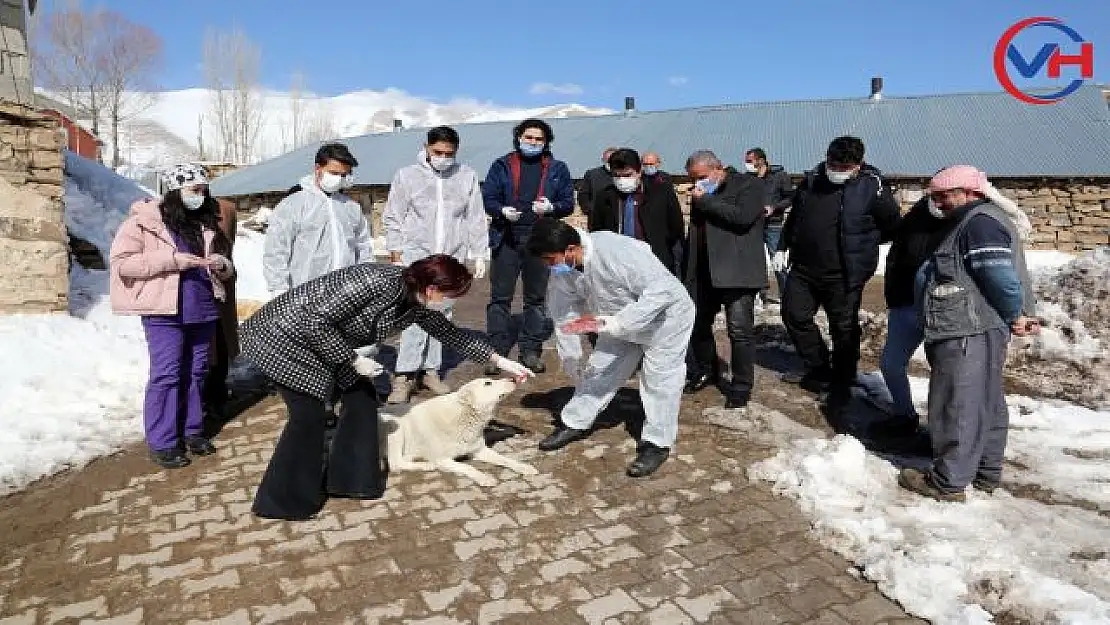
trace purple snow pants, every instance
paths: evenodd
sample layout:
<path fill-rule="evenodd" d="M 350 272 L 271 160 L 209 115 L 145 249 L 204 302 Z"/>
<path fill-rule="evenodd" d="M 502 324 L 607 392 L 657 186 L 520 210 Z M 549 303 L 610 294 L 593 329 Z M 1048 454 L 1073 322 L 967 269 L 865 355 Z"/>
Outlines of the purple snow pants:
<path fill-rule="evenodd" d="M 144 317 L 143 325 L 148 345 L 150 365 L 144 405 L 144 420 L 146 440 L 150 449 L 160 451 L 179 447 L 180 409 L 184 407 L 184 436 L 202 436 L 203 412 L 201 395 L 209 364 L 209 350 L 217 322 L 185 324 L 160 320 L 152 323 Z"/>

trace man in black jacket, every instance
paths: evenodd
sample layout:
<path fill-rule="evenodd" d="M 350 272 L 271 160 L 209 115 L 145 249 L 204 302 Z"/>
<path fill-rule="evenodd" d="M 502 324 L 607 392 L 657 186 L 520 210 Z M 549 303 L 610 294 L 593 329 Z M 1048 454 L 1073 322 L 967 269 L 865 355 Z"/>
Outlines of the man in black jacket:
<path fill-rule="evenodd" d="M 684 277 L 698 308 L 691 341 L 687 393 L 698 392 L 718 379 L 718 362 L 713 330 L 714 318 L 723 305 L 727 318 L 727 331 L 731 345 L 731 380 L 727 383 L 721 382 L 721 388 L 726 397 L 726 408 L 741 408 L 747 405 L 754 382 L 754 349 L 752 333 L 754 324 L 754 301 L 759 290 L 767 286 L 767 271 L 763 240 L 764 194 L 762 182 L 753 175 L 726 171 L 713 151 L 701 150 L 691 155 L 686 164 L 687 174 L 696 181 L 692 194 L 688 253 L 684 261 Z"/>
<path fill-rule="evenodd" d="M 603 190 L 596 199 L 590 219 L 589 232 L 608 230 L 629 236 L 648 243 L 656 257 L 673 273 L 678 273 L 675 263 L 674 248 L 684 235 L 684 227 L 682 211 L 673 185 L 644 175 L 639 154 L 632 149 L 622 148 L 612 153 L 609 160 L 609 169 L 613 176 L 613 185 Z"/>
<path fill-rule="evenodd" d="M 842 136 L 830 142 L 825 161 L 807 175 L 796 191 L 774 262 L 776 270 L 782 270 L 790 262 L 782 310 L 783 321 L 806 368 L 801 387 L 812 392 L 830 391 L 827 406 L 830 424 L 839 429 L 843 426 L 842 411 L 847 404 L 857 373 L 861 335 L 859 315 L 863 289 L 877 268 L 880 243 L 892 237 L 900 221 L 900 209 L 880 171 L 864 162 L 864 144 L 858 137 Z M 819 306 L 826 311 L 833 345 L 832 357 L 814 321 Z"/>
<path fill-rule="evenodd" d="M 608 147 L 602 152 L 602 165 L 586 171 L 580 184 L 577 195 L 578 206 L 584 215 L 589 219 L 593 210 L 594 203 L 601 192 L 612 185 L 612 176 L 609 170 L 608 162 L 610 155 L 618 149 L 614 147 Z"/>
<path fill-rule="evenodd" d="M 790 176 L 782 166 L 769 164 L 767 154 L 761 147 L 751 148 L 745 155 L 744 166 L 746 172 L 754 174 L 764 181 L 766 194 L 764 240 L 768 254 L 772 255 L 778 250 L 785 214 L 792 204 L 793 188 Z M 785 289 L 785 271 L 775 271 L 779 299 Z M 764 289 L 761 295 L 764 302 L 778 302 L 770 296 L 769 289 Z"/>

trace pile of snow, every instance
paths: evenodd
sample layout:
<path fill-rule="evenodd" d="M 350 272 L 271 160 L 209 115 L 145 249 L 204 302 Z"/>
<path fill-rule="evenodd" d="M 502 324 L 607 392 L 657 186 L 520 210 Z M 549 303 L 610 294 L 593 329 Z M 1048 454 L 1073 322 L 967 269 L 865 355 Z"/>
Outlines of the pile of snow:
<path fill-rule="evenodd" d="M 0 353 L 19 356 L 0 360 L 0 464 L 0 495 L 19 489 L 35 480 L 71 467 L 81 467 L 94 458 L 115 452 L 127 443 L 143 438 L 141 410 L 148 359 L 141 326 L 137 318 L 113 316 L 107 301 L 107 272 L 88 270 L 75 263 L 71 272 L 70 315 L 16 315 L 0 317 Z M 107 260 L 111 240 L 133 201 L 148 196 L 145 191 L 102 166 L 72 154 L 67 154 L 65 184 L 66 225 L 72 234 L 93 243 Z"/>
<path fill-rule="evenodd" d="M 782 419 L 749 417 L 746 429 L 765 441 L 777 441 L 780 453 L 749 468 L 749 479 L 771 482 L 776 492 L 796 500 L 813 522 L 819 542 L 848 558 L 886 594 L 912 613 L 937 623 L 981 624 L 1003 615 L 1017 622 L 1088 624 L 1110 622 L 1110 560 L 1105 549 L 1110 531 L 1110 494 L 1105 487 L 1110 480 L 1110 412 L 1097 413 L 1074 405 L 1041 402 L 1022 397 L 1008 397 L 1012 424 L 1004 482 L 1033 486 L 1045 501 L 1076 499 L 1104 513 L 1013 496 L 1001 489 L 991 496 L 970 489 L 968 504 L 938 503 L 898 488 L 896 466 L 868 452 L 858 440 L 844 436 L 827 439 L 801 434 L 800 425 L 782 425 Z M 913 393 L 919 404 L 927 397 L 927 380 L 912 379 Z M 897 458 L 899 464 L 918 465 L 922 459 Z M 720 422 L 720 414 L 706 414 Z"/>
<path fill-rule="evenodd" d="M 1040 336 L 1024 342 L 1023 349 L 1012 349 L 1006 370 L 1022 385 L 1038 396 L 1063 398 L 1099 410 L 1110 409 L 1110 248 L 1103 247 L 1082 255 L 1067 264 L 1037 273 L 1035 281 L 1039 313 L 1047 322 Z"/>
<path fill-rule="evenodd" d="M 263 276 L 262 265 L 263 246 L 266 235 L 262 233 L 239 224 L 236 233 L 236 238 L 233 249 L 233 262 L 237 270 L 236 288 L 236 302 L 255 302 L 264 303 L 271 299 Z"/>

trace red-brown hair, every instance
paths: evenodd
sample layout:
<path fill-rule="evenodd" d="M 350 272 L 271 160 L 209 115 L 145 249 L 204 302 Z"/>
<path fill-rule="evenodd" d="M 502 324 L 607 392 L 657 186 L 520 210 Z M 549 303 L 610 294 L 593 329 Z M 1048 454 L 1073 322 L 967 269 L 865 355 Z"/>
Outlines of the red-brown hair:
<path fill-rule="evenodd" d="M 451 256 L 443 254 L 436 254 L 415 262 L 404 270 L 403 275 L 410 292 L 415 295 L 424 293 L 427 288 L 433 286 L 447 297 L 454 299 L 460 298 L 468 292 L 472 284 L 473 276 L 463 263 Z"/>

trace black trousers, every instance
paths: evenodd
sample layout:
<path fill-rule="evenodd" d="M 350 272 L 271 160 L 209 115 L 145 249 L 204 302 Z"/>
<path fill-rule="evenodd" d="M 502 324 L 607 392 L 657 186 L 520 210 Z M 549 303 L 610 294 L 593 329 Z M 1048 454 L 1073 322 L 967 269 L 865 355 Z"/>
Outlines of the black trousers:
<path fill-rule="evenodd" d="M 518 339 L 520 355 L 541 354 L 543 341 L 547 339 L 551 331 L 550 321 L 547 317 L 545 305 L 547 286 L 550 270 L 542 259 L 527 253 L 523 243 L 505 242 L 494 251 L 490 270 L 491 298 L 487 310 L 487 333 L 493 346 L 500 355 L 507 355 L 513 344 L 513 338 L 509 332 L 512 324 L 511 307 L 518 280 L 522 284 L 523 307 L 523 320 Z"/>
<path fill-rule="evenodd" d="M 202 401 L 206 409 L 213 412 L 222 412 L 228 399 L 228 393 L 227 378 L 229 373 L 230 363 L 227 342 L 221 327 L 217 327 L 215 334 L 213 349 L 210 358 L 210 367 L 204 382 L 202 393 Z"/>
<path fill-rule="evenodd" d="M 279 391 L 289 410 L 289 419 L 278 440 L 268 466 L 257 491 L 252 510 L 257 516 L 290 520 L 306 520 L 321 510 L 329 496 L 375 499 L 381 497 L 384 491 L 385 481 L 381 463 L 378 435 L 378 399 L 370 381 L 361 381 L 341 396 L 343 407 L 329 447 L 326 445 L 327 423 L 331 415 L 323 402 L 311 396 L 280 386 Z"/>
<path fill-rule="evenodd" d="M 723 306 L 726 314 L 727 332 L 731 347 L 731 381 L 719 383 L 727 397 L 743 400 L 749 399 L 754 385 L 754 367 L 755 351 L 753 339 L 754 317 L 754 301 L 759 289 L 719 288 L 698 285 L 697 291 L 695 320 L 691 340 L 688 377 L 692 379 L 706 374 L 717 377 L 719 372 L 716 344 L 713 332 L 714 319 Z"/>
<path fill-rule="evenodd" d="M 841 276 L 814 277 L 794 268 L 788 274 L 781 308 L 783 321 L 807 372 L 819 375 L 828 375 L 833 387 L 843 391 L 855 383 L 860 353 L 861 332 L 859 318 L 863 287 L 848 289 Z M 832 356 L 814 320 L 819 308 L 823 308 L 828 319 L 832 345 Z"/>

